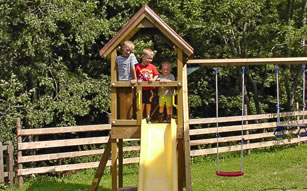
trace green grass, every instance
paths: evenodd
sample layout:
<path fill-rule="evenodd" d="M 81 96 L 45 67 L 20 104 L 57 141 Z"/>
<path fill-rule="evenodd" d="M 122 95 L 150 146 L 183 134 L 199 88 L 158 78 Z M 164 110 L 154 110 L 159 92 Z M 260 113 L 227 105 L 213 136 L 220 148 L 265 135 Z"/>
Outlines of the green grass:
<path fill-rule="evenodd" d="M 252 151 L 252 154 L 244 157 L 244 176 L 231 178 L 229 177 L 219 177 L 215 175 L 216 169 L 216 163 L 215 156 L 203 157 L 194 157 L 192 160 L 191 174 L 192 172 L 192 185 L 193 191 L 295 191 L 307 191 L 307 144 L 295 147 L 282 147 Z M 22 189 L 13 188 L 13 189 L 1 187 L 7 191 L 83 191 L 88 190 L 96 170 L 92 169 L 65 177 L 44 176 L 34 177 L 27 179 Z M 228 153 L 220 156 L 220 171 L 232 170 L 237 171 L 240 167 L 240 159 L 237 153 Z M 124 167 L 124 186 L 136 186 L 138 179 L 138 169 L 137 165 L 128 165 Z M 110 170 L 108 167 L 100 185 L 100 191 L 111 191 L 111 181 Z M 105 187 L 102 190 L 101 186 Z"/>

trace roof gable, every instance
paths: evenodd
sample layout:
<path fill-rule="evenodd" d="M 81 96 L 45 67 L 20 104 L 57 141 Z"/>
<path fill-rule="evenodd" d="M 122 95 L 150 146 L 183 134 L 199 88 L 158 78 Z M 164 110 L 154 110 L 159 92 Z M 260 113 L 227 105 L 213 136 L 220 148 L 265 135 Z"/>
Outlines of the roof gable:
<path fill-rule="evenodd" d="M 188 56 L 192 56 L 194 49 L 180 36 L 169 26 L 151 9 L 146 5 L 140 9 L 118 33 L 100 50 L 100 56 L 108 57 L 114 49 L 119 46 L 122 41 L 128 40 L 135 35 L 137 31 L 141 29 L 141 28 L 154 27 L 158 28 L 166 37 L 180 49 Z"/>

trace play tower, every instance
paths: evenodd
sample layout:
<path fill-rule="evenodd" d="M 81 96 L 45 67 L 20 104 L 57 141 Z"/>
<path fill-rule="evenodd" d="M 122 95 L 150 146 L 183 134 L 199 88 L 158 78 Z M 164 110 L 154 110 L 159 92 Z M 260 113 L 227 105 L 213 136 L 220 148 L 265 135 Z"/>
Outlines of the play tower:
<path fill-rule="evenodd" d="M 100 51 L 100 55 L 107 58 L 111 61 L 111 128 L 109 141 L 106 147 L 90 189 L 92 191 L 97 189 L 107 162 L 110 156 L 112 160 L 112 191 L 121 190 L 130 190 L 127 188 L 123 188 L 123 139 L 131 139 L 140 138 L 141 142 L 141 148 L 138 190 L 145 190 L 174 191 L 186 189 L 191 191 L 190 154 L 189 121 L 188 105 L 187 82 L 187 67 L 185 60 L 193 54 L 193 48 L 170 27 L 151 9 L 145 5 L 128 22 Z M 176 53 L 177 76 L 175 81 L 162 84 L 158 82 L 137 84 L 132 88 L 129 81 L 117 81 L 116 63 L 117 49 L 124 41 L 132 39 L 141 30 L 147 30 L 158 29 L 159 33 L 164 36 L 168 44 L 173 48 Z M 143 113 L 141 105 L 142 88 L 147 86 L 156 87 L 174 87 L 177 91 L 176 101 L 177 119 L 172 119 L 170 123 L 157 123 L 147 124 L 143 117 Z M 135 94 L 137 96 L 130 96 Z"/>

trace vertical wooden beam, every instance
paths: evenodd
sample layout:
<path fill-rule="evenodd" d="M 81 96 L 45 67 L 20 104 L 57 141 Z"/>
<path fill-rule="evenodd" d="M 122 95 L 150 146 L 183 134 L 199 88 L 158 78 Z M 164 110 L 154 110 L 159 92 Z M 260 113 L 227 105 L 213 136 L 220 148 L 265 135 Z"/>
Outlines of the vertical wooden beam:
<path fill-rule="evenodd" d="M 97 191 L 98 187 L 104 172 L 106 165 L 111 153 L 111 135 L 107 144 L 101 159 L 98 167 L 96 171 L 96 173 L 91 186 L 90 191 Z"/>
<path fill-rule="evenodd" d="M 177 146 L 178 156 L 177 154 L 178 158 L 178 191 L 183 191 L 185 181 L 184 162 L 185 162 L 184 157 L 184 144 L 183 139 L 179 139 L 181 140 L 178 140 Z"/>
<path fill-rule="evenodd" d="M 8 179 L 11 186 L 13 186 L 14 182 L 14 148 L 12 142 L 8 142 L 8 152 L 7 163 Z"/>
<path fill-rule="evenodd" d="M 185 174 L 185 170 L 184 147 L 184 141 L 183 139 L 179 139 L 178 142 L 178 190 L 181 191 L 182 191 L 185 184 L 185 179 L 186 181 Z M 177 102 L 178 106 L 177 108 L 178 124 L 177 122 L 178 127 L 182 128 L 184 124 L 183 115 L 183 89 L 182 87 L 178 87 L 177 92 L 178 90 Z M 183 51 L 178 48 L 176 49 L 177 55 L 177 81 L 182 82 L 183 80 L 183 75 L 182 71 L 183 67 Z"/>
<path fill-rule="evenodd" d="M 119 162 L 118 169 L 118 176 L 119 180 L 118 185 L 119 188 L 123 187 L 123 139 L 119 139 L 118 146 L 118 164 Z"/>
<path fill-rule="evenodd" d="M 19 162 L 22 156 L 22 152 L 19 148 L 19 146 L 22 142 L 22 136 L 21 138 L 19 131 L 20 133 L 21 129 L 20 118 L 17 118 L 16 122 L 17 136 L 17 164 L 18 162 L 17 167 L 18 183 L 19 188 L 21 188 L 23 185 L 23 177 L 20 175 L 19 177 L 18 172 L 20 169 L 21 171 L 23 167 L 22 163 Z"/>
<path fill-rule="evenodd" d="M 112 191 L 117 191 L 117 139 L 111 139 L 112 156 Z"/>
<path fill-rule="evenodd" d="M 4 183 L 4 167 L 3 152 L 3 146 L 1 141 L 0 144 L 0 183 Z"/>
<path fill-rule="evenodd" d="M 178 96 L 177 101 L 178 106 L 177 110 L 178 122 L 178 127 L 183 127 L 183 91 L 182 87 L 178 87 Z M 183 60 L 183 54 L 182 50 L 178 49 L 177 50 L 177 81 L 182 82 L 183 79 L 182 78 Z"/>
<path fill-rule="evenodd" d="M 116 191 L 117 189 L 117 139 L 111 139 L 111 143 L 112 159 L 112 191 Z M 112 121 L 117 119 L 117 93 L 116 88 L 112 86 L 111 89 L 111 109 L 112 117 L 111 121 Z M 117 54 L 116 49 L 114 49 L 111 54 L 111 81 L 117 81 L 116 61 Z"/>
<path fill-rule="evenodd" d="M 190 131 L 189 124 L 189 116 L 188 97 L 188 90 L 187 71 L 187 65 L 186 63 L 183 67 L 182 73 L 183 77 L 183 83 L 182 81 L 183 87 L 183 109 L 184 131 L 184 143 L 185 159 L 185 163 L 186 185 L 186 189 L 187 191 L 191 191 L 192 190 L 191 175 L 191 169 L 190 150 L 190 140 L 189 129 Z"/>
<path fill-rule="evenodd" d="M 142 117 L 143 117 L 142 104 L 142 87 L 139 86 L 138 85 L 136 90 L 137 92 L 137 98 L 136 102 L 137 108 L 137 124 L 140 128 L 141 125 Z"/>
<path fill-rule="evenodd" d="M 111 109 L 112 119 L 110 120 L 116 120 L 117 118 L 117 92 L 115 87 L 111 86 Z M 117 81 L 117 77 L 116 64 L 116 58 L 117 54 L 115 49 L 111 54 L 111 81 Z"/>

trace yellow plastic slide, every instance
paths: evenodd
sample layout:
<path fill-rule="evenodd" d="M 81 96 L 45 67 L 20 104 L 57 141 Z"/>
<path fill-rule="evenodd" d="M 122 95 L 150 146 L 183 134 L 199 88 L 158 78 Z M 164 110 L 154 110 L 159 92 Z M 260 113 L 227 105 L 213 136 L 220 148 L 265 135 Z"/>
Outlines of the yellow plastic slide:
<path fill-rule="evenodd" d="M 177 142 L 176 135 L 177 131 L 176 122 L 173 118 L 170 124 L 168 123 L 147 124 L 145 119 L 142 121 L 141 132 L 141 150 L 139 168 L 139 180 L 138 191 L 178 191 L 177 147 Z"/>

